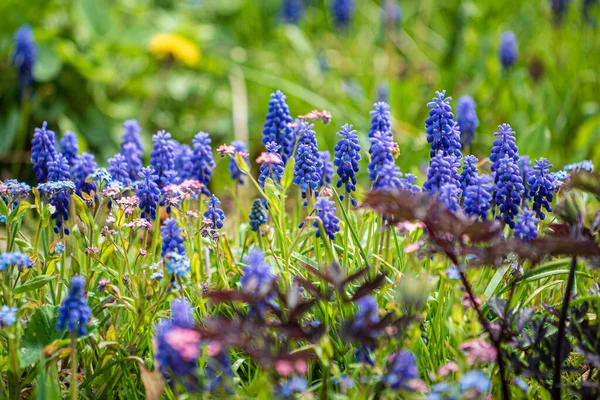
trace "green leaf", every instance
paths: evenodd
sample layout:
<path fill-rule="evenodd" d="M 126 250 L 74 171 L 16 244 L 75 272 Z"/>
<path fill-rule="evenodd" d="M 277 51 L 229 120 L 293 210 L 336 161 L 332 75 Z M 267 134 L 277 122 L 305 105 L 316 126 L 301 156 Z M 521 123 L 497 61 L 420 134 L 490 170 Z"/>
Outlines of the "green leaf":
<path fill-rule="evenodd" d="M 290 187 L 293 182 L 293 178 L 295 162 L 295 160 L 292 156 L 288 161 L 285 167 L 283 175 L 282 176 L 281 183 L 284 193 Z"/>
<path fill-rule="evenodd" d="M 486 299 L 490 299 L 493 295 L 495 291 L 505 275 L 506 271 L 508 270 L 509 266 L 504 266 L 499 268 L 498 268 L 493 276 L 484 292 L 484 295 Z"/>
<path fill-rule="evenodd" d="M 62 67 L 62 62 L 51 46 L 41 43 L 38 47 L 38 58 L 33 70 L 33 74 L 36 82 L 47 82 L 52 80 L 58 76 Z"/>
<path fill-rule="evenodd" d="M 61 337 L 60 332 L 56 330 L 57 317 L 56 306 L 45 305 L 36 309 L 33 313 L 25 329 L 22 342 L 23 346 L 20 350 L 20 364 L 22 369 L 30 366 L 42 358 L 42 354 L 43 348 Z"/>
<path fill-rule="evenodd" d="M 15 296 L 23 294 L 29 291 L 38 289 L 45 285 L 49 282 L 59 276 L 57 275 L 43 275 L 34 278 L 30 280 L 16 288 L 13 292 Z"/>
<path fill-rule="evenodd" d="M 21 112 L 19 107 L 15 106 L 8 110 L 3 112 L 3 114 L 0 118 L 0 132 L 3 132 L 0 136 L 0 152 L 5 153 L 9 152 L 13 147 L 14 139 L 16 138 L 20 120 L 21 118 Z M 0 211 L 2 214 L 6 215 L 8 213 Z"/>
<path fill-rule="evenodd" d="M 92 224 L 93 218 L 91 214 L 90 210 L 83 199 L 77 195 L 73 195 L 72 198 L 74 202 L 77 213 L 77 215 L 88 228 L 92 230 Z"/>
<path fill-rule="evenodd" d="M 80 0 L 81 9 L 85 18 L 94 31 L 99 35 L 105 35 L 109 31 L 111 26 L 110 15 L 108 11 L 110 8 L 105 0 Z"/>
<path fill-rule="evenodd" d="M 16 209 L 13 210 L 7 218 L 6 224 L 9 225 L 15 221 L 20 221 L 23 217 L 27 210 L 31 209 L 32 205 L 26 201 L 21 201 Z"/>

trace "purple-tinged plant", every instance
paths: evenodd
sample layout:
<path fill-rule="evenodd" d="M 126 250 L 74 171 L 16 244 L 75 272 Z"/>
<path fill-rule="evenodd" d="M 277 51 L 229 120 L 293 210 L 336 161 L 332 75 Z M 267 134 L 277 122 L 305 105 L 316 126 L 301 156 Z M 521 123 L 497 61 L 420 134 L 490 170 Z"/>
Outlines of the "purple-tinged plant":
<path fill-rule="evenodd" d="M 430 108 L 429 115 L 425 122 L 428 143 L 431 145 L 430 157 L 434 157 L 441 151 L 444 156 L 451 155 L 461 158 L 461 136 L 459 127 L 455 121 L 453 120 L 454 116 L 450 105 L 451 97 L 445 98 L 445 90 L 440 92 L 436 90 L 436 95 L 426 106 Z"/>
<path fill-rule="evenodd" d="M 308 384 L 306 379 L 302 377 L 296 375 L 285 382 L 281 385 L 278 391 L 278 395 L 285 399 L 290 398 L 297 394 L 300 394 L 306 392 L 308 388 Z"/>
<path fill-rule="evenodd" d="M 91 317 L 91 310 L 87 303 L 86 297 L 84 292 L 85 282 L 84 277 L 76 276 L 71 279 L 71 284 L 68 296 L 64 299 L 58 311 L 57 329 L 60 331 L 67 329 L 69 332 L 73 332 L 80 336 L 86 335 L 87 331 L 86 327 Z"/>
<path fill-rule="evenodd" d="M 6 305 L 3 305 L 0 309 L 0 328 L 8 327 L 13 325 L 17 320 L 16 313 L 18 309 L 14 307 L 10 307 Z"/>
<path fill-rule="evenodd" d="M 156 175 L 153 167 L 149 166 L 141 169 L 139 176 L 140 180 L 137 185 L 137 190 L 136 195 L 140 200 L 139 206 L 141 210 L 141 218 L 145 218 L 149 221 L 156 218 L 156 210 L 159 200 L 161 192 L 156 182 L 158 180 L 158 176 Z"/>
<path fill-rule="evenodd" d="M 348 28 L 353 16 L 355 12 L 355 0 L 332 0 L 332 12 L 335 24 L 340 29 L 344 30 Z"/>
<path fill-rule="evenodd" d="M 246 266 L 243 267 L 243 272 L 240 281 L 244 292 L 252 294 L 265 295 L 268 291 L 275 278 L 270 264 L 265 261 L 264 253 L 259 249 L 256 248 L 251 251 L 246 259 Z"/>
<path fill-rule="evenodd" d="M 401 174 L 396 164 L 392 162 L 393 163 L 387 163 L 380 167 L 377 178 L 373 183 L 371 190 L 376 191 L 387 191 L 395 189 L 399 189 L 402 187 Z"/>
<path fill-rule="evenodd" d="M 137 180 L 140 171 L 143 165 L 142 160 L 142 153 L 138 149 L 135 143 L 130 142 L 128 143 L 124 143 L 121 148 L 120 153 L 125 159 L 127 166 L 128 177 L 130 182 Z"/>
<path fill-rule="evenodd" d="M 369 130 L 368 137 L 370 138 L 374 137 L 376 132 L 382 132 L 384 137 L 389 138 L 389 142 L 393 141 L 393 134 L 391 128 L 391 120 L 390 107 L 388 103 L 382 102 L 378 102 L 374 104 L 373 109 L 370 113 L 371 117 L 371 125 Z"/>
<path fill-rule="evenodd" d="M 316 216 L 322 223 L 324 233 L 332 240 L 334 240 L 336 234 L 339 230 L 339 219 L 335 214 L 336 210 L 334 201 L 330 201 L 327 197 L 318 197 L 315 204 Z M 317 228 L 316 234 L 317 238 L 321 237 L 321 231 L 319 225 L 319 221 L 315 220 L 313 223 L 313 227 Z"/>
<path fill-rule="evenodd" d="M 171 183 L 167 177 L 167 172 L 175 169 L 174 146 L 171 138 L 171 134 L 162 129 L 152 136 L 153 143 L 154 141 L 153 149 L 150 156 L 150 165 L 154 168 L 155 173 L 158 177 L 157 184 L 161 189 L 168 184 Z"/>
<path fill-rule="evenodd" d="M 499 55 L 500 61 L 504 69 L 507 70 L 514 65 L 517 61 L 519 55 L 517 45 L 517 39 L 515 35 L 512 31 L 506 31 L 501 34 L 499 51 Z"/>
<path fill-rule="evenodd" d="M 60 141 L 61 154 L 66 158 L 70 166 L 73 166 L 74 160 L 78 157 L 79 149 L 78 139 L 76 133 L 71 131 L 65 132 L 63 137 Z"/>
<path fill-rule="evenodd" d="M 493 196 L 496 206 L 499 207 L 499 212 L 496 218 L 501 220 L 512 228 L 514 228 L 514 218 L 519 212 L 519 207 L 521 203 L 521 195 L 524 190 L 522 178 L 518 166 L 514 160 L 508 156 L 500 160 L 496 172 L 493 190 Z"/>
<path fill-rule="evenodd" d="M 418 378 L 418 373 L 415 356 L 410 351 L 402 350 L 392 356 L 391 365 L 389 371 L 384 375 L 383 380 L 387 386 L 394 390 L 397 390 L 402 388 L 406 389 L 410 389 L 409 381 Z"/>
<path fill-rule="evenodd" d="M 109 166 L 108 170 L 113 180 L 119 182 L 123 187 L 127 187 L 131 185 L 129 165 L 125 157 L 122 154 L 118 153 L 111 158 L 107 159 Z"/>
<path fill-rule="evenodd" d="M 288 159 L 293 155 L 296 138 L 295 133 L 290 125 L 293 121 L 286 100 L 286 96 L 279 90 L 272 94 L 269 103 L 268 111 L 262 133 L 262 143 L 265 145 L 271 142 L 274 142 L 281 146 L 280 153 L 284 166 Z"/>
<path fill-rule="evenodd" d="M 590 160 L 583 160 L 583 161 L 566 165 L 567 166 L 564 166 L 563 170 L 568 172 L 571 173 L 577 172 L 581 170 L 589 172 L 593 172 L 594 170 L 594 165 L 592 161 Z"/>
<path fill-rule="evenodd" d="M 439 190 L 439 200 L 445 205 L 448 210 L 452 212 L 456 212 L 460 210 L 460 201 L 461 189 L 452 183 L 443 183 Z"/>
<path fill-rule="evenodd" d="M 193 173 L 192 177 L 203 184 L 202 193 L 206 196 L 210 196 L 210 192 L 208 189 L 212 175 L 213 169 L 216 164 L 213 156 L 211 144 L 211 139 L 208 133 L 202 132 L 198 132 L 194 137 L 192 142 L 193 146 L 193 153 L 191 160 L 193 167 Z"/>
<path fill-rule="evenodd" d="M 51 196 L 49 201 L 51 205 L 55 207 L 55 211 L 51 216 L 56 222 L 53 230 L 57 233 L 62 230 L 63 234 L 69 234 L 69 230 L 64 225 L 64 221 L 69 220 L 69 212 L 70 194 L 64 191 L 62 191 L 54 196 Z M 51 182 L 55 182 L 70 181 L 70 167 L 65 157 L 59 154 L 56 159 L 48 163 L 48 180 Z"/>
<path fill-rule="evenodd" d="M 394 164 L 394 158 L 393 154 L 394 150 L 394 144 L 391 139 L 390 136 L 378 130 L 370 139 L 370 147 L 369 151 L 370 159 L 368 166 L 369 178 L 372 182 L 376 181 L 380 172 L 380 169 L 389 164 Z"/>
<path fill-rule="evenodd" d="M 471 146 L 474 137 L 475 131 L 479 125 L 479 121 L 475 110 L 476 104 L 471 96 L 467 95 L 459 97 L 456 109 L 456 121 L 460 129 L 462 146 Z"/>
<path fill-rule="evenodd" d="M 140 155 L 143 154 L 143 147 L 140 133 L 142 129 L 139 123 L 136 119 L 126 120 L 123 124 L 123 132 L 121 146 L 122 151 L 126 144 L 130 143 L 134 145 Z"/>
<path fill-rule="evenodd" d="M 535 218 L 535 211 L 525 210 L 517 216 L 517 220 L 514 231 L 514 236 L 523 240 L 528 241 L 537 238 L 538 236 L 537 224 L 539 223 L 539 219 Z"/>
<path fill-rule="evenodd" d="M 278 185 L 283 175 L 284 169 L 283 162 L 279 153 L 281 146 L 274 142 L 270 142 L 266 144 L 267 153 L 263 153 L 257 158 L 256 162 L 260 164 L 260 174 L 258 180 L 261 186 L 264 187 L 267 178 L 271 178 L 276 185 Z"/>
<path fill-rule="evenodd" d="M 360 151 L 361 147 L 358 142 L 358 137 L 356 131 L 352 129 L 352 125 L 345 124 L 337 134 L 340 138 L 334 148 L 335 153 L 334 164 L 337 168 L 337 174 L 339 178 L 337 185 L 338 188 L 344 186 L 345 193 L 339 194 L 342 201 L 347 193 L 353 206 L 357 206 L 357 201 L 352 197 L 352 193 L 356 191 L 356 174 L 359 170 L 359 162 L 361 159 Z"/>
<path fill-rule="evenodd" d="M 291 24 L 297 24 L 304 12 L 303 0 L 283 0 L 281 12 L 281 16 L 284 22 Z"/>
<path fill-rule="evenodd" d="M 37 60 L 37 48 L 31 27 L 28 25 L 23 25 L 14 33 L 14 42 L 15 46 L 12 55 L 12 62 L 17 71 L 20 94 L 22 97 L 26 88 L 30 86 L 33 82 L 33 69 Z"/>
<path fill-rule="evenodd" d="M 264 208 L 263 200 L 259 199 L 255 199 L 253 203 L 249 217 L 249 221 L 250 229 L 255 232 L 260 232 L 260 226 L 267 224 L 267 212 L 265 206 Z"/>
<path fill-rule="evenodd" d="M 223 222 L 226 218 L 224 212 L 218 207 L 221 203 L 217 197 L 213 194 L 205 203 L 209 208 L 203 214 L 204 218 L 211 220 L 213 228 L 217 229 L 221 229 L 223 226 Z"/>
<path fill-rule="evenodd" d="M 453 184 L 460 188 L 458 169 L 460 165 L 460 160 L 456 157 L 451 155 L 445 156 L 440 152 L 431 159 L 427 175 L 427 179 L 423 185 L 423 190 L 432 193 L 437 192 L 443 184 L 448 183 Z"/>
<path fill-rule="evenodd" d="M 544 209 L 549 212 L 553 211 L 550 205 L 553 199 L 553 193 L 556 189 L 554 182 L 554 177 L 549 172 L 553 166 L 546 158 L 542 158 L 539 160 L 535 160 L 535 165 L 533 168 L 533 172 L 529 178 L 528 183 L 530 187 L 530 195 L 533 200 L 532 208 L 541 220 L 545 219 Z"/>
<path fill-rule="evenodd" d="M 181 144 L 176 147 L 174 151 L 175 161 L 175 167 L 174 169 L 178 175 L 181 181 L 188 179 L 192 179 L 194 175 L 193 170 L 193 165 L 192 161 L 193 153 L 192 149 L 189 145 L 185 144 Z"/>
<path fill-rule="evenodd" d="M 163 320 L 156 325 L 156 335 L 153 340 L 154 348 L 154 354 L 157 365 L 164 377 L 168 377 L 172 374 L 174 378 L 189 380 L 196 383 L 196 373 L 199 365 L 199 361 L 201 350 L 201 335 L 197 331 L 193 330 L 194 322 L 191 306 L 183 299 L 176 299 L 171 302 L 171 318 L 168 320 Z"/>
<path fill-rule="evenodd" d="M 54 161 L 57 157 L 57 153 L 55 141 L 55 133 L 51 130 L 47 130 L 47 122 L 44 122 L 41 128 L 36 128 L 32 142 L 31 155 L 31 160 L 38 184 L 48 181 L 48 166 L 49 162 Z"/>
<path fill-rule="evenodd" d="M 295 158 L 294 173 L 293 183 L 300 186 L 303 200 L 305 199 L 304 205 L 308 206 L 307 194 L 310 190 L 314 191 L 318 188 L 321 177 L 321 172 L 323 167 L 321 159 L 319 155 L 315 133 L 312 129 L 314 125 L 303 122 L 300 122 L 300 135 Z"/>
<path fill-rule="evenodd" d="M 322 164 L 322 168 L 321 172 L 320 177 L 319 187 L 326 187 L 331 185 L 332 179 L 334 173 L 333 164 L 330 160 L 331 159 L 331 155 L 329 151 L 320 151 L 319 154 Z"/>
<path fill-rule="evenodd" d="M 510 125 L 506 123 L 498 126 L 499 132 L 494 133 L 494 136 L 498 138 L 494 140 L 489 159 L 492 163 L 491 170 L 493 172 L 497 170 L 502 159 L 508 157 L 517 162 L 519 161 L 518 147 L 516 144 L 515 133 L 510 126 Z"/>
<path fill-rule="evenodd" d="M 486 221 L 491 206 L 492 198 L 492 187 L 490 183 L 490 178 L 487 176 L 480 176 L 475 183 L 467 188 L 463 195 L 464 200 L 463 209 L 464 213 L 469 216 L 478 217 Z"/>
<path fill-rule="evenodd" d="M 171 218 L 167 218 L 164 222 L 161 228 L 161 236 L 162 240 L 161 255 L 163 258 L 167 255 L 173 253 L 178 253 L 185 256 L 186 252 L 184 245 L 183 247 L 184 238 L 182 235 L 183 229 L 179 227 L 176 219 Z"/>
<path fill-rule="evenodd" d="M 235 159 L 233 157 L 229 160 L 229 164 L 228 166 L 230 174 L 233 180 L 234 180 L 239 184 L 244 184 L 244 178 L 245 174 L 240 170 L 236 163 Z M 247 147 L 244 141 L 236 140 L 231 142 L 231 146 L 235 149 L 235 153 L 242 153 L 247 154 Z M 249 167 L 250 165 L 249 159 L 245 155 L 244 160 Z"/>
<path fill-rule="evenodd" d="M 468 155 L 464 157 L 462 171 L 459 178 L 460 186 L 464 197 L 466 190 L 469 186 L 473 185 L 477 182 L 478 176 L 478 169 L 477 165 L 478 159 L 474 156 Z"/>
<path fill-rule="evenodd" d="M 32 267 L 33 263 L 29 256 L 19 251 L 15 251 L 11 252 L 7 252 L 0 254 L 0 272 L 7 269 L 11 266 L 17 266 L 19 271 Z"/>

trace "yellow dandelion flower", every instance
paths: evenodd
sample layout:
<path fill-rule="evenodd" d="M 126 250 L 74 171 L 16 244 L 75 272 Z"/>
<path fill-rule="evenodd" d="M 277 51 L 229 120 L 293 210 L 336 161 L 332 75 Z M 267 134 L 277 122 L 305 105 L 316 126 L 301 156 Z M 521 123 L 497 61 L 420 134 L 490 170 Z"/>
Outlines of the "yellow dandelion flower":
<path fill-rule="evenodd" d="M 153 35 L 149 43 L 149 51 L 158 58 L 172 57 L 177 60 L 182 62 L 189 66 L 197 65 L 200 59 L 200 51 L 195 44 L 181 35 L 170 33 L 158 33 Z"/>

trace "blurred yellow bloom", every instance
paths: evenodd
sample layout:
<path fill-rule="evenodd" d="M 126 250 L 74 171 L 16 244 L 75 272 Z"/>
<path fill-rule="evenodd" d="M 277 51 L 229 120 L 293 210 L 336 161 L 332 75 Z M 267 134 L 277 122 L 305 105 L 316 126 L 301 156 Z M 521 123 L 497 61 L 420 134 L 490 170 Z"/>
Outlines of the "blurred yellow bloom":
<path fill-rule="evenodd" d="M 182 62 L 189 66 L 193 66 L 199 63 L 200 57 L 200 51 L 195 44 L 181 35 L 170 33 L 156 33 L 151 39 L 149 43 L 149 49 L 151 53 L 159 58 L 164 58 L 171 55 L 173 58 Z"/>

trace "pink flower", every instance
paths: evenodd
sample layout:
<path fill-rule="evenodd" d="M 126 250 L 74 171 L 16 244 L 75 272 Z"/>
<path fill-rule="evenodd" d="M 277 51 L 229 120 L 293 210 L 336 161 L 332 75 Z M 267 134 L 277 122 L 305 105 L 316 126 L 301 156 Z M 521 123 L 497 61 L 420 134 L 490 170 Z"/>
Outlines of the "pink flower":
<path fill-rule="evenodd" d="M 329 187 L 325 187 L 323 188 L 322 188 L 319 194 L 320 197 L 331 197 L 333 194 L 333 192 L 331 188 Z"/>
<path fill-rule="evenodd" d="M 139 253 L 140 251 L 140 255 L 144 256 L 147 255 L 147 250 L 146 250 L 142 248 L 140 248 Z"/>
<path fill-rule="evenodd" d="M 235 149 L 233 146 L 225 144 L 223 144 L 218 147 L 217 151 L 221 157 L 224 157 L 226 155 L 234 155 L 235 153 Z"/>
<path fill-rule="evenodd" d="M 423 228 L 424 226 L 425 225 L 421 222 L 414 223 L 407 221 L 403 221 L 405 222 L 398 223 L 397 226 L 399 228 L 403 231 L 410 233 L 418 229 L 419 228 Z"/>
<path fill-rule="evenodd" d="M 207 348 L 208 354 L 209 356 L 213 357 L 217 355 L 221 352 L 222 348 L 221 344 L 218 342 L 213 340 L 209 343 Z"/>
<path fill-rule="evenodd" d="M 280 156 L 276 153 L 267 152 L 263 152 L 256 160 L 257 163 L 278 164 L 282 162 Z"/>
<path fill-rule="evenodd" d="M 429 390 L 426 383 L 423 381 L 419 379 L 412 379 L 407 382 L 407 388 L 413 391 L 420 393 L 425 393 Z"/>
<path fill-rule="evenodd" d="M 277 372 L 280 376 L 287 376 L 291 375 L 294 371 L 294 369 L 292 363 L 288 361 L 284 360 L 280 360 L 275 363 L 275 368 Z"/>
<path fill-rule="evenodd" d="M 423 246 L 423 242 L 419 240 L 419 241 L 416 242 L 405 246 L 404 251 L 406 253 L 412 253 L 418 250 Z"/>
<path fill-rule="evenodd" d="M 197 219 L 199 216 L 199 215 L 196 211 L 190 210 L 189 209 L 186 213 L 187 216 L 191 218 Z"/>
<path fill-rule="evenodd" d="M 487 363 L 494 362 L 497 358 L 497 352 L 496 348 L 492 345 L 488 343 L 483 339 L 478 339 L 470 341 L 464 343 L 459 347 L 467 356 L 467 360 L 470 365 L 476 362 L 482 362 Z"/>
<path fill-rule="evenodd" d="M 442 377 L 446 377 L 447 376 L 452 372 L 457 372 L 459 369 L 458 365 L 454 362 L 453 361 L 449 361 L 438 369 L 438 376 Z"/>
<path fill-rule="evenodd" d="M 314 110 L 304 115 L 299 115 L 299 118 L 302 119 L 316 120 L 320 120 L 326 125 L 330 123 L 332 118 L 332 116 L 330 112 L 325 110 L 322 111 Z"/>
<path fill-rule="evenodd" d="M 192 361 L 198 358 L 200 353 L 200 343 L 201 337 L 200 333 L 194 330 L 177 327 L 172 327 L 165 335 L 165 342 L 174 350 L 186 361 Z"/>
<path fill-rule="evenodd" d="M 305 360 L 297 360 L 294 364 L 294 365 L 296 372 L 302 375 L 303 375 L 307 374 L 308 370 L 308 366 Z"/>
<path fill-rule="evenodd" d="M 97 254 L 99 253 L 99 249 L 96 247 L 88 247 L 85 249 L 85 253 L 89 255 L 89 254 L 94 253 L 92 254 Z"/>

